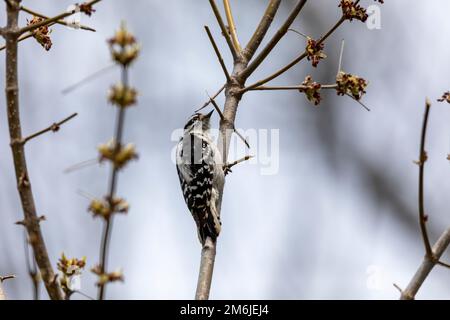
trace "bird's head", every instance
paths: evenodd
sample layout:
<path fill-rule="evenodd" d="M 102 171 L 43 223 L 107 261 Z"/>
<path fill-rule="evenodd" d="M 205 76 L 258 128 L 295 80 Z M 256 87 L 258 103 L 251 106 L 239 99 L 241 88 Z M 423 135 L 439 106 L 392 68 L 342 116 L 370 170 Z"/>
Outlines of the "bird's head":
<path fill-rule="evenodd" d="M 185 132 L 190 132 L 194 131 L 201 132 L 205 132 L 209 131 L 210 127 L 210 120 L 211 116 L 214 111 L 214 110 L 206 114 L 196 113 L 191 116 L 188 120 L 184 128 Z"/>

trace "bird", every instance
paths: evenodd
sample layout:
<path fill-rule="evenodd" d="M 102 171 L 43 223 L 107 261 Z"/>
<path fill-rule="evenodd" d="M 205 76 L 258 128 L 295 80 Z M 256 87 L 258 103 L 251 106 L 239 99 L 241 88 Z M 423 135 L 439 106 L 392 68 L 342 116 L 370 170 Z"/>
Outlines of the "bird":
<path fill-rule="evenodd" d="M 199 241 L 203 245 L 209 236 L 214 242 L 219 235 L 221 230 L 220 211 L 220 188 L 223 186 L 225 177 L 224 168 L 220 151 L 210 135 L 210 122 L 213 111 L 207 114 L 195 113 L 188 119 L 185 125 L 183 134 L 179 141 L 176 150 L 176 166 L 184 199 L 190 212 L 192 215 L 196 224 Z"/>

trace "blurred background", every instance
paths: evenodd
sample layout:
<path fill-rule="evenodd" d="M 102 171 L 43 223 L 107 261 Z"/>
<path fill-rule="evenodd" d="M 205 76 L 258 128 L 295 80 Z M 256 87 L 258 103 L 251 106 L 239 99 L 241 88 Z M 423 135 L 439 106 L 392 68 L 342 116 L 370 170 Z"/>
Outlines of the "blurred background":
<path fill-rule="evenodd" d="M 342 68 L 370 80 L 368 92 L 363 101 L 372 109 L 369 113 L 347 97 L 337 97 L 334 92 L 324 92 L 324 102 L 317 109 L 297 92 L 263 92 L 247 94 L 241 102 L 236 125 L 243 129 L 279 129 L 279 171 L 273 175 L 261 175 L 261 164 L 246 163 L 236 167 L 227 180 L 222 212 L 223 230 L 218 242 L 218 250 L 211 294 L 212 299 L 397 299 L 399 294 L 392 284 L 405 287 L 422 260 L 424 251 L 417 220 L 417 167 L 412 163 L 418 156 L 420 130 L 426 95 L 434 101 L 450 88 L 450 39 L 444 35 L 450 28 L 450 3 L 445 0 L 412 3 L 406 0 L 394 0 L 381 6 L 381 30 L 370 30 L 360 22 L 346 23 L 327 41 L 325 51 L 329 57 L 314 70 L 306 60 L 272 83 L 282 85 L 299 84 L 309 73 L 319 82 L 333 83 L 337 68 L 341 39 L 347 40 Z M 100 197 L 106 192 L 109 167 L 95 165 L 67 174 L 63 170 L 73 165 L 96 157 L 97 144 L 110 140 L 116 112 L 105 100 L 110 85 L 119 80 L 120 70 L 113 69 L 69 94 L 61 94 L 64 88 L 111 64 L 107 42 L 123 19 L 142 45 L 141 56 L 130 72 L 131 83 L 140 91 L 139 105 L 127 113 L 125 140 L 137 144 L 140 158 L 120 174 L 118 193 L 131 203 L 129 215 L 115 218 L 108 269 L 124 268 L 125 282 L 107 286 L 107 299 L 190 299 L 194 297 L 200 258 L 200 248 L 194 224 L 184 202 L 171 152 L 176 143 L 171 137 L 173 131 L 183 126 L 188 116 L 207 99 L 205 90 L 212 94 L 224 83 L 223 74 L 202 26 L 209 24 L 231 70 L 230 56 L 207 1 L 153 0 L 101 1 L 92 18 L 82 17 L 82 23 L 95 28 L 96 33 L 73 30 L 60 26 L 52 27 L 53 48 L 47 53 L 33 38 L 20 44 L 20 97 L 24 135 L 33 133 L 75 112 L 80 115 L 55 134 L 47 134 L 27 144 L 27 157 L 38 211 L 48 219 L 41 225 L 53 265 L 64 251 L 68 257 L 87 256 L 88 268 L 97 264 L 102 224 L 86 211 L 90 200 L 79 195 L 80 191 Z M 10 152 L 4 97 L 0 110 L 0 275 L 16 273 L 17 279 L 3 283 L 11 299 L 32 299 L 32 285 L 27 273 L 23 246 L 23 228 L 13 224 L 22 218 Z M 431 112 L 426 175 L 426 203 L 432 242 L 450 225 L 450 166 L 446 158 L 450 148 L 450 107 L 436 102 Z M 341 15 L 337 0 L 310 0 L 292 27 L 315 38 L 327 31 Z M 295 33 L 289 33 L 248 82 L 254 82 L 280 68 L 303 51 L 306 42 Z M 232 4 L 241 42 L 246 44 L 264 11 L 267 0 L 233 0 Z M 437 266 L 418 294 L 417 299 L 450 299 L 450 272 Z M 24 5 L 51 16 L 65 10 L 72 1 L 23 1 Z M 87 270 L 82 276 L 81 291 L 96 296 L 95 276 Z M 269 33 L 275 32 L 296 2 L 285 0 Z M 1 25 L 6 23 L 3 7 L 0 14 Z M 21 14 L 21 24 L 25 24 L 27 15 Z M 363 6 L 372 5 L 374 1 L 362 1 Z M 4 87 L 4 75 L 0 80 L 0 87 Z"/>

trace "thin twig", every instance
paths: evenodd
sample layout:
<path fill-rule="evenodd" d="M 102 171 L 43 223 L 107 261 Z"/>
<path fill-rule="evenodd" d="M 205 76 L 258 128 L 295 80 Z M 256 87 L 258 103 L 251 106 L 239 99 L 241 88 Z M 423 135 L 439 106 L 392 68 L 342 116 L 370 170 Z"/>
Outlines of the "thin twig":
<path fill-rule="evenodd" d="M 116 66 L 115 64 L 111 64 L 111 65 L 105 67 L 93 73 L 71 85 L 62 90 L 61 93 L 64 95 L 69 93 L 77 89 L 82 85 L 86 84 L 90 81 L 112 70 Z"/>
<path fill-rule="evenodd" d="M 307 53 L 303 52 L 296 58 L 288 64 L 275 72 L 271 75 L 248 86 L 240 91 L 240 93 L 244 93 L 249 90 L 256 87 L 261 86 L 270 81 L 278 77 L 286 72 L 296 65 L 301 61 L 307 57 Z M 345 17 L 341 17 L 335 25 L 323 36 L 318 40 L 318 44 L 322 43 L 346 20 Z"/>
<path fill-rule="evenodd" d="M 302 85 L 297 85 L 295 86 L 262 86 L 250 89 L 248 90 L 251 91 L 275 91 L 288 90 L 286 91 L 293 90 L 304 90 L 308 89 L 308 86 Z M 331 84 L 329 85 L 323 85 L 319 88 L 322 89 L 329 90 L 331 89 L 335 89 L 338 87 L 337 84 Z"/>
<path fill-rule="evenodd" d="M 239 54 L 242 50 L 239 42 L 237 33 L 236 24 L 235 24 L 229 0 L 224 0 L 224 6 L 230 34 L 234 45 Z"/>
<path fill-rule="evenodd" d="M 253 156 L 247 155 L 249 156 L 246 156 L 233 162 L 226 164 L 225 164 L 223 168 L 225 175 L 233 171 L 230 169 L 236 165 L 249 160 L 255 157 Z"/>
<path fill-rule="evenodd" d="M 34 11 L 26 7 L 22 6 L 21 5 L 20 9 L 25 12 L 32 15 L 45 19 L 49 19 L 49 17 Z M 80 25 L 79 28 L 83 30 L 94 32 L 96 32 L 96 30 L 90 27 L 82 25 Z M 63 20 L 57 20 L 56 23 L 62 25 L 66 26 L 71 27 L 71 24 Z"/>
<path fill-rule="evenodd" d="M 34 257 L 39 267 L 41 275 L 49 295 L 51 299 L 62 300 L 62 295 L 59 285 L 55 280 L 55 275 L 48 254 L 39 223 L 41 222 L 37 214 L 26 162 L 24 144 L 14 142 L 22 140 L 22 135 L 19 102 L 18 85 L 18 40 L 19 34 L 14 31 L 18 29 L 19 5 L 20 1 L 16 0 L 11 0 L 12 5 L 7 5 L 7 27 L 8 31 L 5 36 L 6 44 L 6 101 L 11 147 L 14 163 L 17 186 L 24 214 L 24 225 L 26 229 L 33 248 Z"/>
<path fill-rule="evenodd" d="M 69 173 L 85 168 L 96 164 L 99 163 L 99 159 L 98 158 L 94 158 L 92 159 L 86 160 L 76 164 L 69 167 L 64 170 L 64 173 Z"/>
<path fill-rule="evenodd" d="M 210 100 L 213 105 L 215 109 L 218 113 L 221 120 L 221 121 L 225 121 L 226 120 L 225 117 L 220 108 L 215 101 L 214 98 L 210 97 Z M 250 149 L 250 145 L 247 140 L 243 137 L 235 127 L 233 124 L 233 130 L 236 134 L 244 143 L 247 147 L 248 148 Z"/>
<path fill-rule="evenodd" d="M 240 54 L 235 47 L 228 31 L 225 25 L 219 10 L 216 3 L 215 4 L 215 0 L 209 0 L 211 6 L 222 33 L 225 38 L 232 55 L 235 60 L 240 56 Z"/>
<path fill-rule="evenodd" d="M 300 13 L 307 1 L 308 0 L 299 0 L 295 7 L 291 12 L 286 20 L 271 39 L 269 42 L 254 60 L 252 61 L 241 75 L 245 79 L 249 77 L 258 67 L 266 58 L 279 42 L 288 31 L 290 27 L 296 18 Z"/>
<path fill-rule="evenodd" d="M 0 276 L 0 300 L 6 300 L 7 298 L 5 293 L 3 289 L 2 283 L 7 280 L 12 279 L 13 279 L 17 276 L 13 275 L 9 275 L 7 276 Z"/>
<path fill-rule="evenodd" d="M 24 145 L 25 144 L 29 141 L 42 135 L 50 131 L 55 132 L 59 131 L 60 127 L 67 122 L 74 118 L 79 114 L 75 113 L 56 123 L 54 123 L 48 127 L 33 134 L 24 138 L 20 141 L 18 142 Z"/>
<path fill-rule="evenodd" d="M 27 32 L 30 32 L 39 28 L 43 26 L 46 26 L 52 23 L 57 23 L 61 20 L 76 13 L 77 13 L 77 9 L 72 9 L 74 10 L 67 11 L 53 17 L 49 18 L 37 23 L 29 25 L 20 29 L 18 34 L 23 34 Z M 101 1 L 102 0 L 92 0 L 88 2 L 87 1 L 86 5 L 93 5 Z"/>
<path fill-rule="evenodd" d="M 427 160 L 427 154 L 425 148 L 428 123 L 431 106 L 431 103 L 427 98 L 424 115 L 421 134 L 419 159 L 418 163 L 419 167 L 419 183 L 418 198 L 419 216 L 419 220 L 421 231 L 427 257 L 432 257 L 433 253 L 430 242 L 427 229 L 427 217 L 425 212 L 424 197 L 424 179 L 425 163 Z"/>
<path fill-rule="evenodd" d="M 16 276 L 14 275 L 9 275 L 5 276 L 0 276 L 0 282 L 4 282 L 4 281 L 16 278 Z"/>
<path fill-rule="evenodd" d="M 198 112 L 209 106 L 210 102 L 211 104 L 211 99 L 215 99 L 216 98 L 222 93 L 226 86 L 225 84 L 211 97 L 210 98 L 208 101 L 203 104 L 203 106 L 196 110 L 194 111 L 197 112 Z"/>
<path fill-rule="evenodd" d="M 256 29 L 248 43 L 242 53 L 246 60 L 250 61 L 259 47 L 266 34 L 269 29 L 274 18 L 280 6 L 281 0 L 270 0 L 264 13 Z"/>
<path fill-rule="evenodd" d="M 224 61 L 216 43 L 208 26 L 204 26 L 205 29 L 207 33 L 209 39 L 213 47 L 220 64 L 225 75 L 227 82 L 230 82 L 231 80 L 229 73 L 227 69 Z"/>

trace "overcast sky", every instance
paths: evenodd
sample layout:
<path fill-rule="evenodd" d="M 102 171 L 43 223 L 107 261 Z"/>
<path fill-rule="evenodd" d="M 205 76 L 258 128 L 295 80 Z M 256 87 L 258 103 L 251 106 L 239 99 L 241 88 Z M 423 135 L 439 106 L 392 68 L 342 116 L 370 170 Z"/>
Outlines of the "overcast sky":
<path fill-rule="evenodd" d="M 336 73 L 341 40 L 346 39 L 343 70 L 363 76 L 370 84 L 363 102 L 373 110 L 369 113 L 350 99 L 327 92 L 319 108 L 312 106 L 299 92 L 270 92 L 248 93 L 241 102 L 236 125 L 244 130 L 279 130 L 279 171 L 272 175 L 261 175 L 262 163 L 239 165 L 227 179 L 222 212 L 223 229 L 219 239 L 211 299 L 395 299 L 399 296 L 392 283 L 405 287 L 425 254 L 417 222 L 417 167 L 412 163 L 418 156 L 419 137 L 425 97 L 435 100 L 450 88 L 450 40 L 445 34 L 450 28 L 450 2 L 443 0 L 421 1 L 391 0 L 381 7 L 381 30 L 370 30 L 360 22 L 347 23 L 328 40 L 325 50 L 329 58 L 314 69 L 306 60 L 273 83 L 279 85 L 297 85 L 309 74 L 322 83 L 332 83 Z M 142 45 L 142 55 L 130 71 L 131 82 L 140 92 L 139 105 L 126 114 L 125 140 L 136 144 L 140 157 L 120 174 L 118 193 L 131 203 L 129 215 L 115 218 L 109 265 L 111 269 L 123 268 L 126 282 L 108 285 L 106 297 L 114 299 L 189 299 L 194 297 L 201 250 L 193 221 L 184 203 L 171 153 L 176 142 L 171 138 L 175 129 L 183 128 L 186 118 L 207 99 L 205 90 L 212 94 L 224 83 L 223 74 L 203 29 L 204 24 L 210 26 L 231 69 L 231 61 L 208 1 L 152 0 L 104 0 L 96 7 L 97 11 L 91 18 L 83 17 L 82 22 L 97 29 L 96 33 L 53 27 L 51 51 L 46 52 L 32 38 L 21 43 L 19 59 L 20 95 L 24 134 L 37 131 L 75 112 L 80 115 L 55 134 L 48 134 L 27 144 L 27 158 L 38 211 L 48 217 L 42 228 L 53 265 L 62 252 L 71 257 L 86 256 L 89 268 L 98 262 L 101 221 L 92 219 L 87 209 L 89 202 L 80 192 L 100 197 L 107 191 L 108 167 L 95 165 L 69 174 L 63 172 L 67 167 L 96 157 L 96 146 L 111 139 L 115 110 L 105 101 L 109 86 L 119 80 L 119 70 L 113 69 L 68 95 L 60 93 L 64 88 L 111 64 L 106 41 L 124 20 Z M 16 188 L 9 143 L 4 98 L 0 103 L 0 275 L 15 273 L 18 278 L 4 285 L 10 298 L 28 299 L 33 296 L 23 254 L 23 230 L 14 224 L 22 215 Z M 435 103 L 430 120 L 426 182 L 426 202 L 433 242 L 450 223 L 449 207 L 450 167 L 446 157 L 450 150 L 449 105 Z M 301 32 L 317 38 L 332 26 L 340 15 L 337 0 L 310 0 L 293 26 Z M 262 78 L 289 62 L 305 48 L 304 39 L 290 32 L 248 82 Z M 233 0 L 232 4 L 241 42 L 248 40 L 263 13 L 267 0 Z M 436 267 L 416 298 L 450 298 L 450 271 Z M 23 1 L 24 5 L 51 16 L 67 8 L 72 1 Z M 285 0 L 270 30 L 274 33 L 296 1 Z M 82 277 L 82 291 L 95 297 L 95 277 L 87 270 Z M 6 22 L 3 8 L 0 14 L 1 25 Z M 261 141 L 251 138 L 250 144 L 257 147 Z M 262 149 L 254 147 L 257 156 Z M 366 0 L 363 5 L 375 4 Z"/>

